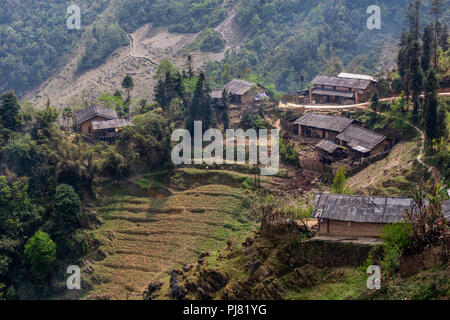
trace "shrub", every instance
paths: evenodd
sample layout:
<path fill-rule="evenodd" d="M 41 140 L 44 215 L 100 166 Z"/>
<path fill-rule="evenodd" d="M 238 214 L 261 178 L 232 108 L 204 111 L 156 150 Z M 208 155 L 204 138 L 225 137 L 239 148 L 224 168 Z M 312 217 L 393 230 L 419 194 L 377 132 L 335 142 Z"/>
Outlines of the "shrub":
<path fill-rule="evenodd" d="M 81 221 L 81 216 L 80 212 L 81 206 L 81 201 L 78 195 L 71 186 L 65 184 L 61 184 L 56 188 L 54 206 L 55 218 L 58 229 L 57 232 L 60 235 L 67 235 L 71 233 L 81 226 L 80 219 Z"/>
<path fill-rule="evenodd" d="M 41 281 L 47 279 L 54 270 L 56 261 L 56 244 L 52 240 L 48 234 L 40 230 L 35 233 L 33 237 L 29 239 L 25 247 L 24 255 L 25 263 L 28 263 L 31 267 L 31 271 L 33 275 L 36 279 Z"/>

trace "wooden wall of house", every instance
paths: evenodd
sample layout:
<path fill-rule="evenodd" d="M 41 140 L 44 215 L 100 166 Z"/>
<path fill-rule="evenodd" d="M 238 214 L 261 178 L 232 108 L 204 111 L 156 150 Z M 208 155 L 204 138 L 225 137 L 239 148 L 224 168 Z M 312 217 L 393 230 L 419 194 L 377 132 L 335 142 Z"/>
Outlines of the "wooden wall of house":
<path fill-rule="evenodd" d="M 85 135 L 92 134 L 94 132 L 92 124 L 93 121 L 99 121 L 110 120 L 108 119 L 103 117 L 97 116 L 84 122 L 80 125 L 80 129 L 82 134 L 87 134 Z"/>
<path fill-rule="evenodd" d="M 315 128 L 299 125 L 299 132 L 302 136 L 320 139 L 324 139 L 334 141 L 338 133 L 330 130 Z M 306 133 L 307 131 L 311 132 L 307 135 Z"/>
<path fill-rule="evenodd" d="M 385 152 L 389 144 L 389 141 L 386 139 L 383 141 L 370 151 L 370 156 L 374 156 L 381 153 Z"/>
<path fill-rule="evenodd" d="M 381 233 L 381 229 L 383 228 L 383 224 L 369 223 L 349 222 L 332 220 L 324 219 L 321 223 L 319 218 L 319 235 L 341 236 L 364 237 L 379 237 Z"/>

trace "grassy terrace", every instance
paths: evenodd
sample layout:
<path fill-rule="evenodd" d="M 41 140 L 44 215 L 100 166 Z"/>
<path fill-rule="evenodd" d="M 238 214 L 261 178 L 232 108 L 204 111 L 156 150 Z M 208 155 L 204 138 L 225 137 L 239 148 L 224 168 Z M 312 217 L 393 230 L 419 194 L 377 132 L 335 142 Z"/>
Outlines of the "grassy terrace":
<path fill-rule="evenodd" d="M 179 268 L 191 262 L 195 262 L 199 253 L 205 250 L 212 250 L 224 248 L 227 237 L 238 237 L 254 225 L 243 216 L 241 205 L 249 191 L 241 187 L 242 182 L 250 176 L 241 173 L 218 171 L 206 171 L 195 169 L 180 169 L 172 178 L 172 184 L 176 181 L 176 190 L 166 188 L 162 183 L 152 180 L 153 175 L 145 175 L 115 186 L 104 185 L 102 195 L 102 204 L 97 207 L 97 214 L 104 222 L 102 226 L 93 232 L 101 244 L 99 251 L 91 266 L 94 270 L 85 281 L 93 288 L 84 296 L 95 295 L 106 295 L 118 299 L 126 299 L 129 294 L 138 294 L 144 291 L 149 282 L 164 279 L 173 268 Z M 183 188 L 184 184 L 192 187 Z"/>

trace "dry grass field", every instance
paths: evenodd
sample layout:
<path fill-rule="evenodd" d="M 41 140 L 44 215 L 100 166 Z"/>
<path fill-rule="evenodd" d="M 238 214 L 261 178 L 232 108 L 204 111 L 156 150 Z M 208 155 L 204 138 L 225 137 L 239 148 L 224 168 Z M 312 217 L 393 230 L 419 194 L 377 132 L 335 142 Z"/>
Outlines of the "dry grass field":
<path fill-rule="evenodd" d="M 206 181 L 201 181 L 194 187 L 183 190 L 167 190 L 163 192 L 149 192 L 149 196 L 145 195 L 148 187 L 155 185 L 148 176 L 134 179 L 129 188 L 105 188 L 105 194 L 101 206 L 97 207 L 97 214 L 103 221 L 102 227 L 92 232 L 101 244 L 99 250 L 104 259 L 94 258 L 90 266 L 93 270 L 86 280 L 92 289 L 83 297 L 89 299 L 104 296 L 114 299 L 139 298 L 149 282 L 164 279 L 173 268 L 179 268 L 196 261 L 199 253 L 203 251 L 223 248 L 228 237 L 235 237 L 252 227 L 252 223 L 245 218 L 239 208 L 249 191 L 236 185 L 234 186 L 219 184 L 201 184 Z M 203 176 L 203 172 L 199 170 L 193 173 Z M 208 180 L 214 175 L 209 171 Z M 191 171 L 188 179 L 193 179 Z"/>

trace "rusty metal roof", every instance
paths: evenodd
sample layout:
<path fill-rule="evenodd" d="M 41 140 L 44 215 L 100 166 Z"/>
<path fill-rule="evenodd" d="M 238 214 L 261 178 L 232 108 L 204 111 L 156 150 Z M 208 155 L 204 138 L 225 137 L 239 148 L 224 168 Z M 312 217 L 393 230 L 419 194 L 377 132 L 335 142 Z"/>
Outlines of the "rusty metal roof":
<path fill-rule="evenodd" d="M 350 124 L 355 121 L 352 119 L 341 117 L 312 113 L 308 113 L 296 121 L 295 120 L 295 124 L 300 125 L 322 129 L 325 129 L 337 132 L 341 132 L 345 130 Z"/>
<path fill-rule="evenodd" d="M 316 194 L 314 202 L 314 210 L 312 216 L 316 218 L 321 218 L 341 221 L 356 222 L 379 223 L 383 224 L 388 223 L 397 223 L 402 221 L 407 209 L 410 210 L 415 210 L 416 206 L 414 200 L 410 198 L 378 197 L 329 194 Z"/>

